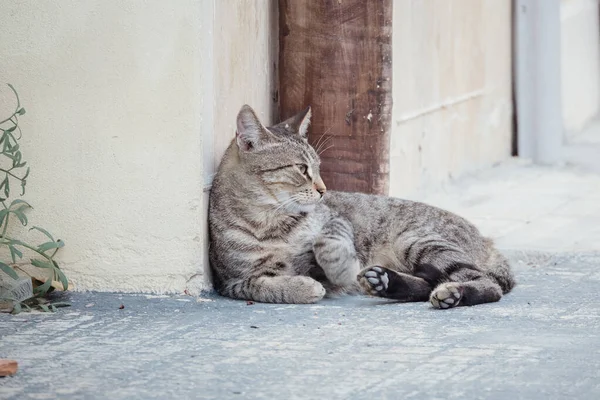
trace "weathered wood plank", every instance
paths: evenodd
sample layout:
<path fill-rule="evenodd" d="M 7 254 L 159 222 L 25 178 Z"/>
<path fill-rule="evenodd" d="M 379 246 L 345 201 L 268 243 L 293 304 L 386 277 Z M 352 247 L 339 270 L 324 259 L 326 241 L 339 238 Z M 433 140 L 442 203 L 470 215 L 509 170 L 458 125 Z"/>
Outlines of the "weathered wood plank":
<path fill-rule="evenodd" d="M 361 0 L 280 0 L 280 34 L 279 76 L 280 114 L 283 120 L 308 105 L 313 106 L 313 115 L 309 138 L 312 143 L 316 143 L 324 132 L 331 136 L 322 153 L 322 176 L 329 189 L 370 193 L 387 194 L 389 186 L 389 131 L 391 126 L 392 56 L 391 52 L 392 28 L 392 0 L 365 1 Z"/>

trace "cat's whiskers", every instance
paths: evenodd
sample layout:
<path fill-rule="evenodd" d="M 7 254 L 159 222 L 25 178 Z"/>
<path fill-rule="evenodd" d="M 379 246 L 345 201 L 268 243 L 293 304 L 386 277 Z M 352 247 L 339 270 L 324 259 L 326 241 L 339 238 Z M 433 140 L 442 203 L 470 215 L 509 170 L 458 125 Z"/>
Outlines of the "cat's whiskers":
<path fill-rule="evenodd" d="M 300 196 L 299 194 L 294 194 L 284 201 L 272 211 L 274 211 L 276 212 L 285 207 L 299 200 Z"/>
<path fill-rule="evenodd" d="M 320 139 L 314 148 L 318 149 L 322 147 L 325 143 L 332 139 L 333 135 L 328 135 L 324 134 L 321 136 L 322 142 Z"/>
<path fill-rule="evenodd" d="M 318 153 L 322 151 L 322 150 L 326 145 L 330 144 L 330 143 L 333 138 L 332 134 L 331 136 L 329 136 L 317 147 L 315 151 Z"/>
<path fill-rule="evenodd" d="M 326 130 L 318 139 L 317 141 L 313 146 L 313 148 L 318 148 L 320 145 L 321 147 L 321 140 L 326 137 L 327 133 L 334 127 L 332 126 Z M 331 137 L 331 135 L 327 137 L 326 140 L 329 140 Z"/>
<path fill-rule="evenodd" d="M 333 145 L 335 144 L 332 144 L 330 145 L 325 148 L 321 150 L 317 151 L 317 153 L 319 156 L 326 151 L 335 146 Z"/>

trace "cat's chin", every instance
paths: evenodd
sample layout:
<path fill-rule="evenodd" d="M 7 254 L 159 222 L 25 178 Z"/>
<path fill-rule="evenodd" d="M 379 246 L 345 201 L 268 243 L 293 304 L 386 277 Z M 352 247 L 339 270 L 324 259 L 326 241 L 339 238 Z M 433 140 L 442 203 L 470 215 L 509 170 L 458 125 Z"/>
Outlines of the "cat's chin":
<path fill-rule="evenodd" d="M 316 203 L 311 203 L 313 204 L 296 204 L 293 211 L 295 212 L 302 213 L 308 213 L 314 211 L 316 206 Z"/>

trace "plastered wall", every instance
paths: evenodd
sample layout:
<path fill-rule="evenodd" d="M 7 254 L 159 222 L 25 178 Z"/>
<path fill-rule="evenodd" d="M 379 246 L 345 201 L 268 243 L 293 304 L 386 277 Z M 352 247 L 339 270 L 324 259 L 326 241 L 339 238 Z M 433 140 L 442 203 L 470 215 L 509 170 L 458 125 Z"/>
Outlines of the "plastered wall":
<path fill-rule="evenodd" d="M 204 122 L 205 130 L 203 152 L 204 161 L 203 178 L 203 215 L 207 213 L 211 183 L 223 154 L 235 135 L 236 127 L 236 116 L 242 105 L 249 104 L 255 111 L 265 125 L 273 123 L 277 102 L 277 62 L 278 34 L 277 1 L 236 0 L 216 0 L 211 4 L 213 18 L 204 15 L 205 27 L 204 32 L 208 32 L 212 44 L 206 47 L 206 51 L 212 54 L 210 60 L 206 59 L 205 69 L 212 68 L 213 74 L 204 76 L 210 78 L 206 85 L 205 99 L 213 99 L 205 106 L 212 109 L 211 117 Z M 194 277 L 188 289 L 193 293 L 211 281 L 208 260 L 207 243 L 205 243 L 202 274 Z M 204 237 L 208 237 L 207 220 L 203 217 L 202 230 Z"/>
<path fill-rule="evenodd" d="M 246 101 L 254 105 L 267 121 L 271 118 L 272 70 L 270 39 L 270 2 L 193 0 L 164 1 L 70 0 L 0 1 L 0 82 L 10 82 L 18 89 L 27 113 L 22 119 L 24 157 L 32 167 L 26 198 L 36 209 L 29 213 L 31 223 L 47 228 L 67 243 L 58 259 L 77 290 L 89 290 L 173 293 L 203 286 L 206 193 L 204 189 L 225 144 L 231 137 L 236 110 Z M 9 90 L 0 88 L 0 113 L 12 107 Z"/>
<path fill-rule="evenodd" d="M 491 165 L 510 156 L 512 124 L 511 69 L 511 2 L 491 0 L 421 0 L 421 1 L 394 1 L 393 42 L 393 108 L 390 152 L 390 195 L 410 198 L 429 189 L 436 189 L 447 180 L 467 171 Z"/>
<path fill-rule="evenodd" d="M 567 137 L 576 134 L 584 128 L 590 120 L 595 117 L 600 109 L 600 44 L 599 7 L 598 0 L 561 0 L 561 80 L 563 115 L 564 126 Z"/>

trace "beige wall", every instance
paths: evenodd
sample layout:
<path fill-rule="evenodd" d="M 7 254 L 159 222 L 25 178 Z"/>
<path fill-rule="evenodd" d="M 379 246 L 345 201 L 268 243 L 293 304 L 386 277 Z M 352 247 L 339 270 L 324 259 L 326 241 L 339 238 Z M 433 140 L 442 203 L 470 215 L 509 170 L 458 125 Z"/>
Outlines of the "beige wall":
<path fill-rule="evenodd" d="M 561 72 L 564 128 L 568 136 L 580 131 L 592 118 L 596 116 L 600 108 L 600 33 L 598 0 L 561 0 Z"/>
<path fill-rule="evenodd" d="M 211 91 L 211 95 L 205 94 L 204 98 L 213 98 L 211 120 L 204 121 L 204 172 L 203 177 L 204 189 L 203 212 L 205 216 L 208 209 L 209 191 L 211 183 L 223 153 L 235 135 L 237 114 L 242 105 L 249 104 L 257 113 L 266 126 L 272 122 L 276 105 L 276 95 L 278 40 L 277 1 L 233 0 L 215 0 L 212 9 L 213 20 L 205 22 L 205 31 L 212 31 L 212 55 L 210 63 L 206 68 L 212 68 L 211 82 L 207 85 Z M 190 292 L 194 293 L 206 283 L 210 275 L 207 248 L 205 243 L 203 276 L 196 276 L 193 280 L 194 284 L 189 287 Z M 206 220 L 204 217 L 202 227 L 203 237 L 208 237 Z"/>
<path fill-rule="evenodd" d="M 59 259 L 77 289 L 159 292 L 180 292 L 189 286 L 188 279 L 203 269 L 205 203 L 203 187 L 225 142 L 232 136 L 231 124 L 239 107 L 245 102 L 254 103 L 266 119 L 270 119 L 271 67 L 267 2 L 206 0 L 149 1 L 85 0 L 0 1 L 0 82 L 12 82 L 18 90 L 27 113 L 22 119 L 24 157 L 32 166 L 26 198 L 36 207 L 30 214 L 31 224 L 44 226 L 67 242 Z M 203 142 L 214 137 L 214 142 L 207 143 L 211 158 L 205 164 Z M 8 91 L 2 88 L 0 110 L 4 113 Z M 192 282 L 196 288 L 202 287 L 202 278 Z"/>
<path fill-rule="evenodd" d="M 231 140 L 235 135 L 237 113 L 243 104 L 250 104 L 265 124 L 270 124 L 277 104 L 274 100 L 277 74 L 276 67 L 278 47 L 276 1 L 260 0 L 232 0 L 224 1 L 216 0 L 215 5 L 215 29 L 214 56 L 215 128 L 212 146 L 206 146 L 206 155 L 211 164 L 206 166 L 207 184 L 211 175 L 215 172 L 221 157 Z"/>
<path fill-rule="evenodd" d="M 390 160 L 390 194 L 396 196 L 414 196 L 429 188 L 434 189 L 447 180 L 469 170 L 493 164 L 510 156 L 512 124 L 511 74 L 511 2 L 492 0 L 422 0 L 422 1 L 394 1 L 393 58 L 393 106 Z"/>

